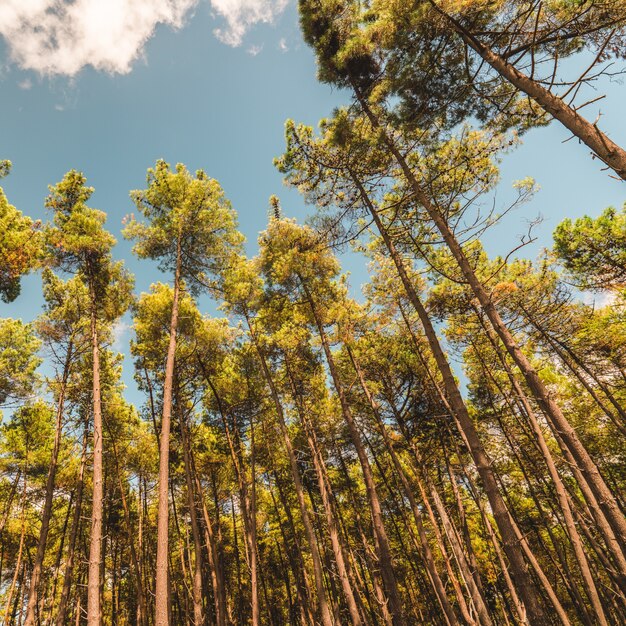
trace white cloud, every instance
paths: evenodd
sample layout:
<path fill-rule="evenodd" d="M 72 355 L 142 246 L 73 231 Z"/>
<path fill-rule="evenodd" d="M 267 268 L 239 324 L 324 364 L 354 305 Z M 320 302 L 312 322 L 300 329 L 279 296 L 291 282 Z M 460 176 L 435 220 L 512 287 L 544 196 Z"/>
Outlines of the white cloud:
<path fill-rule="evenodd" d="M 285 8 L 289 0 L 0 0 L 0 34 L 6 41 L 11 60 L 21 68 L 33 70 L 43 75 L 74 75 L 87 65 L 111 73 L 128 73 L 159 23 L 178 29 L 183 26 L 192 9 L 201 1 L 209 1 L 216 16 L 225 20 L 225 26 L 214 30 L 215 35 L 224 43 L 234 46 L 240 45 L 246 32 L 257 23 L 271 23 Z"/>
<path fill-rule="evenodd" d="M 63 0 L 4 0 L 0 5 L 0 32 L 7 41 L 12 60 L 23 68 L 30 69 L 46 75 L 57 74 L 74 75 L 88 64 L 99 70 L 115 73 L 126 73 L 130 71 L 132 62 L 136 59 L 158 23 L 179 27 L 189 9 L 196 4 L 196 0 L 76 0 L 70 3 Z"/>
<path fill-rule="evenodd" d="M 279 45 L 278 43 L 279 49 L 283 52 L 287 52 L 289 49 L 288 45 L 285 38 L 284 37 L 279 40 Z"/>
<path fill-rule="evenodd" d="M 251 45 L 247 50 L 248 54 L 249 54 L 254 57 L 255 56 L 256 56 L 262 51 L 263 47 L 262 45 Z"/>
<path fill-rule="evenodd" d="M 290 0 L 211 0 L 211 5 L 215 12 L 226 20 L 227 28 L 216 28 L 213 33 L 223 42 L 232 46 L 237 46 L 241 44 L 244 36 L 250 27 L 258 23 L 272 23 L 276 17 L 282 13 Z"/>
<path fill-rule="evenodd" d="M 18 83 L 18 87 L 23 90 L 30 90 L 32 87 L 32 81 L 28 78 L 26 78 Z"/>

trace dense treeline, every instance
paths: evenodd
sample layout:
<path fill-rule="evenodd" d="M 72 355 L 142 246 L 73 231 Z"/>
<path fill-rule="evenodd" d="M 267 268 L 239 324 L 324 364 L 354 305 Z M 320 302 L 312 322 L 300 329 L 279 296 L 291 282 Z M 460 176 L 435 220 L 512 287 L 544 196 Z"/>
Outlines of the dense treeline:
<path fill-rule="evenodd" d="M 506 257 L 490 258 L 480 242 L 486 230 L 535 192 L 532 180 L 517 182 L 513 202 L 498 213 L 491 209 L 500 157 L 515 145 L 517 133 L 552 122 L 564 124 L 616 178 L 626 178 L 626 152 L 579 112 L 585 85 L 609 71 L 611 59 L 623 56 L 624 2 L 440 2 L 436 0 L 300 0 L 302 30 L 317 56 L 320 80 L 351 90 L 353 101 L 315 129 L 287 121 L 285 153 L 275 161 L 287 184 L 297 188 L 315 211 L 307 226 L 287 218 L 275 196 L 254 258 L 246 258 L 235 212 L 215 179 L 159 160 L 148 172 L 145 189 L 130 192 L 138 214 L 126 218 L 123 235 L 134 242 L 134 254 L 158 265 L 163 280 L 135 297 L 132 275 L 111 255 L 116 241 L 105 228 L 106 214 L 89 206 L 93 190 L 74 169 L 49 190 L 47 224 L 31 221 L 0 195 L 0 296 L 7 303 L 19 297 L 21 276 L 40 270 L 45 307 L 34 322 L 0 319 L 0 619 L 4 625 L 123 624 L 382 625 L 619 625 L 626 613 L 626 290 L 626 210 L 607 209 L 598 217 L 564 221 L 554 232 L 554 246 L 535 261 L 523 258 L 523 244 Z M 120 355 L 111 347 L 122 317 L 130 311 L 134 323 L 130 353 L 143 404 L 134 407 L 124 396 Z M 350 243 L 369 262 L 370 281 L 355 300 L 336 255 Z M 574 54 L 592 61 L 578 77 L 564 77 L 559 62 Z M 220 305 L 224 318 L 208 316 L 197 303 L 208 294 Z M 602 304 L 587 304 L 581 291 L 597 293 Z"/>

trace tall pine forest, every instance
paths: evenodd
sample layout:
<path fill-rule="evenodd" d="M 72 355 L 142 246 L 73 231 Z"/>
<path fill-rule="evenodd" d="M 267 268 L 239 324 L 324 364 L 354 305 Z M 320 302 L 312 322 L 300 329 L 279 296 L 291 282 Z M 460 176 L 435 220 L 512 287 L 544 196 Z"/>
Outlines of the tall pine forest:
<path fill-rule="evenodd" d="M 561 124 L 572 137 L 567 149 L 587 155 L 587 166 L 626 182 L 626 148 L 616 144 L 584 107 L 602 94 L 585 89 L 626 59 L 626 3 L 622 0 L 299 0 L 302 37 L 316 54 L 318 78 L 348 98 L 315 128 L 288 119 L 283 152 L 274 162 L 286 185 L 299 191 L 310 209 L 306 223 L 298 223 L 276 195 L 255 210 L 267 213 L 267 225 L 256 242 L 243 242 L 236 211 L 211 173 L 158 159 L 135 186 L 122 230 L 141 266 L 158 268 L 160 279 L 145 293 L 136 293 L 133 275 L 116 256 L 105 208 L 92 207 L 90 183 L 78 168 L 50 183 L 45 221 L 30 219 L 0 189 L 0 296 L 6 304 L 19 300 L 21 279 L 31 271 L 39 276 L 44 307 L 30 321 L 0 318 L 0 623 L 4 626 L 341 626 L 620 626 L 626 621 L 626 207 L 589 206 L 590 217 L 564 220 L 554 231 L 551 247 L 535 254 L 536 223 L 505 256 L 491 256 L 483 244 L 504 216 L 519 223 L 538 186 L 521 171 L 512 191 L 496 195 L 502 161 L 532 129 Z M 341 267 L 347 250 L 367 269 L 369 280 L 359 291 Z M 123 318 L 133 322 L 125 361 L 115 338 Z M 139 402 L 129 402 L 121 364 L 133 368 Z M 10 176 L 11 162 L 0 165 L 1 176 Z"/>

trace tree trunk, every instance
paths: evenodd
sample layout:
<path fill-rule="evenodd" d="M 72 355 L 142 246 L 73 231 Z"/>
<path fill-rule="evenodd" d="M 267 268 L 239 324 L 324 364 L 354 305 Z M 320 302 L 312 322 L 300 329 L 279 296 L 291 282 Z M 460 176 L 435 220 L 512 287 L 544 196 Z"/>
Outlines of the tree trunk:
<path fill-rule="evenodd" d="M 247 320 L 249 330 L 259 358 L 265 378 L 269 388 L 276 411 L 278 424 L 288 456 L 292 478 L 294 484 L 304 528 L 312 558 L 317 597 L 318 613 L 324 626 L 332 626 L 333 622 L 329 607 L 324 583 L 321 560 L 309 511 L 305 499 L 300 473 L 292 443 L 289 436 L 281 402 L 263 353 L 257 340 L 249 320 Z"/>
<path fill-rule="evenodd" d="M 242 506 L 242 511 L 246 536 L 246 543 L 249 561 L 251 589 L 251 606 L 252 626 L 260 626 L 260 610 L 258 592 L 258 574 L 257 569 L 258 551 L 256 535 L 255 488 L 254 443 L 252 434 L 251 452 L 252 487 L 249 494 L 241 456 L 241 446 L 237 445 L 237 450 L 228 424 L 226 409 L 200 358 L 199 360 L 200 366 L 206 381 L 215 397 L 228 444 L 231 457 L 237 478 Z M 253 417 L 251 420 L 251 433 L 253 433 Z"/>
<path fill-rule="evenodd" d="M 418 533 L 422 555 L 430 579 L 439 603 L 450 625 L 458 624 L 458 620 L 448 600 L 447 595 L 436 565 L 426 534 L 421 513 L 408 480 L 399 460 L 379 411 L 379 407 L 369 390 L 362 371 L 349 345 L 345 344 L 346 350 L 359 380 L 360 385 L 365 395 L 388 453 L 391 459 L 397 476 L 399 477 L 412 512 Z M 487 613 L 484 626 L 492 626 Z"/>
<path fill-rule="evenodd" d="M 335 514 L 329 494 L 330 487 L 324 461 L 320 451 L 315 432 L 298 396 L 289 364 L 285 354 L 285 363 L 292 390 L 293 397 L 310 447 L 318 485 L 327 523 L 329 535 L 339 578 L 344 596 L 353 626 L 361 626 L 362 622 L 352 587 L 347 564 L 341 544 Z"/>
<path fill-rule="evenodd" d="M 34 626 L 39 593 L 39 587 L 52 511 L 56 473 L 62 433 L 64 404 L 66 387 L 70 368 L 70 364 L 73 354 L 71 341 L 67 350 L 57 405 L 54 443 L 46 481 L 46 492 L 42 516 L 42 521 L 34 564 L 32 569 L 26 614 L 24 626 Z"/>
<path fill-rule="evenodd" d="M 614 142 L 593 123 L 584 118 L 574 109 L 535 80 L 524 74 L 487 46 L 481 42 L 457 20 L 438 6 L 434 0 L 429 0 L 434 9 L 448 21 L 467 46 L 471 48 L 500 75 L 517 89 L 524 93 L 541 107 L 545 111 L 569 130 L 575 136 L 592 150 L 598 158 L 614 171 L 622 179 L 626 180 L 626 151 Z"/>
<path fill-rule="evenodd" d="M 6 597 L 6 601 L 4 617 L 4 626 L 8 626 L 11 620 L 11 608 L 12 600 L 20 573 L 22 570 L 22 562 L 26 530 L 26 516 L 27 482 L 27 472 L 25 468 L 23 475 L 23 487 L 21 507 L 22 509 L 22 519 L 19 546 L 13 577 Z"/>
<path fill-rule="evenodd" d="M 93 412 L 93 499 L 91 521 L 89 559 L 87 591 L 87 626 L 101 626 L 101 570 L 103 499 L 103 436 L 100 379 L 100 349 L 97 324 L 95 295 L 92 287 L 91 300 L 91 319 L 92 365 L 93 388 L 92 392 Z"/>
<path fill-rule="evenodd" d="M 170 326 L 170 332 L 164 380 L 161 431 L 159 446 L 158 504 L 157 523 L 157 548 L 155 594 L 155 626 L 170 626 L 170 605 L 168 560 L 169 556 L 169 503 L 168 499 L 169 483 L 169 450 L 172 404 L 172 397 L 179 307 L 181 260 L 181 243 L 178 237 L 177 244 L 177 255 Z"/>
<path fill-rule="evenodd" d="M 512 334 L 501 317 L 484 285 L 480 282 L 462 248 L 448 224 L 424 192 L 404 157 L 399 151 L 392 140 L 380 125 L 379 121 L 360 92 L 355 88 L 360 104 L 374 127 L 383 131 L 384 140 L 396 160 L 415 195 L 415 199 L 422 205 L 436 226 L 475 296 L 505 348 L 521 372 L 531 392 L 548 419 L 553 430 L 557 432 L 567 446 L 619 539 L 621 545 L 626 545 L 626 519 L 620 510 L 614 497 L 587 451 L 580 441 L 574 429 L 569 423 L 525 354 L 517 344 Z M 529 615 L 535 610 L 529 608 Z"/>
<path fill-rule="evenodd" d="M 187 492 L 187 500 L 190 516 L 194 549 L 194 555 L 192 581 L 192 593 L 194 622 L 195 626 L 204 626 L 202 578 L 202 549 L 199 526 L 196 508 L 194 482 L 192 476 L 191 460 L 189 451 L 190 447 L 189 434 L 186 426 L 184 416 L 180 414 L 180 425 L 183 448 L 183 452 Z"/>
<path fill-rule="evenodd" d="M 404 626 L 405 618 L 393 566 L 390 546 L 384 525 L 382 511 L 370 464 L 357 427 L 352 416 L 328 343 L 327 337 L 313 298 L 305 282 L 300 278 L 301 285 L 313 315 L 318 331 L 334 385 L 338 395 L 343 416 L 346 422 L 352 443 L 356 449 L 363 475 L 371 511 L 376 550 L 386 591 L 389 601 L 389 609 L 392 615 L 394 626 Z"/>
<path fill-rule="evenodd" d="M 499 360 L 505 370 L 513 388 L 522 405 L 532 430 L 537 445 L 545 463 L 557 496 L 567 532 L 582 576 L 585 589 L 594 611 L 597 623 L 603 626 L 608 626 L 606 618 L 585 552 L 584 546 L 577 529 L 567 493 L 532 407 L 529 401 L 514 374 L 510 369 L 490 329 L 484 328 L 494 350 L 498 355 Z M 486 366 L 481 360 L 485 373 L 495 380 L 490 374 Z"/>
<path fill-rule="evenodd" d="M 87 460 L 88 426 L 86 420 L 83 437 L 82 452 L 78 480 L 75 506 L 70 533 L 70 537 L 67 554 L 65 559 L 64 578 L 60 601 L 55 619 L 55 626 L 65 626 L 74 567 L 74 561 L 76 546 L 81 519 L 84 484 L 84 476 Z"/>
<path fill-rule="evenodd" d="M 147 608 L 143 586 L 141 569 L 135 546 L 129 508 L 125 492 L 125 481 L 122 477 L 122 470 L 120 467 L 117 446 L 114 437 L 109 427 L 109 433 L 111 440 L 120 495 L 128 537 L 129 548 L 131 555 L 131 559 L 135 573 L 135 588 L 137 596 L 138 612 L 138 626 L 145 626 L 147 618 Z"/>
<path fill-rule="evenodd" d="M 419 317 L 432 353 L 443 380 L 448 402 L 461 428 L 492 508 L 495 520 L 502 537 L 504 550 L 510 563 L 511 574 L 525 607 L 532 626 L 548 626 L 550 622 L 541 605 L 541 601 L 519 548 L 518 533 L 499 490 L 491 460 L 484 448 L 462 397 L 447 359 L 442 349 L 429 316 L 407 274 L 404 263 L 377 212 L 358 179 L 354 176 L 353 180 L 358 187 L 363 201 L 369 210 L 388 250 L 409 299 Z"/>

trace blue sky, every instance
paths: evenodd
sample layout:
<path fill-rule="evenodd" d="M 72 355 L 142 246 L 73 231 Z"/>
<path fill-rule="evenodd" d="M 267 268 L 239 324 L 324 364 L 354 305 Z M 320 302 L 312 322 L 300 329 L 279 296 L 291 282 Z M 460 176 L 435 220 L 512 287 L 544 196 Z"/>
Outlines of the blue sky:
<path fill-rule="evenodd" d="M 13 160 L 12 174 L 1 182 L 11 203 L 34 218 L 46 219 L 43 202 L 49 184 L 57 182 L 70 167 L 82 170 L 96 190 L 90 204 L 109 213 L 108 228 L 118 236 L 117 257 L 125 259 L 137 278 L 138 293 L 160 277 L 147 263 L 133 259 L 129 244 L 118 237 L 123 216 L 133 210 L 128 191 L 144 186 L 146 169 L 158 158 L 185 163 L 191 170 L 202 168 L 221 183 L 239 215 L 240 224 L 253 254 L 257 233 L 266 225 L 269 195 L 280 195 L 285 213 L 303 219 L 308 211 L 296 193 L 285 188 L 271 161 L 283 150 L 283 123 L 289 117 L 312 125 L 346 100 L 346 95 L 316 82 L 314 57 L 300 37 L 295 0 L 78 0 L 74 5 L 85 14 L 67 16 L 63 23 L 44 23 L 35 40 L 16 18 L 16 14 L 47 0 L 5 0 L 0 8 L 0 157 Z M 526 220 L 542 213 L 544 221 L 537 231 L 539 241 L 524 253 L 534 256 L 542 245 L 549 245 L 553 228 L 564 216 L 595 215 L 608 205 L 620 206 L 626 199 L 624 183 L 611 179 L 589 155 L 588 149 L 573 142 L 561 143 L 569 136 L 561 126 L 556 124 L 528 133 L 522 146 L 504 160 L 499 198 L 504 204 L 513 180 L 533 176 L 542 189 L 531 203 L 511 215 L 485 240 L 490 253 L 505 253 L 526 229 Z M 592 120 L 601 111 L 600 125 L 620 145 L 626 145 L 625 86 L 608 80 L 597 87 L 609 97 L 585 110 Z M 0 304 L 0 315 L 33 319 L 41 301 L 38 277 L 27 278 L 20 298 L 10 306 Z M 354 258 L 345 260 L 355 289 L 365 280 L 364 262 Z M 62 50 L 50 51 L 40 39 L 47 34 L 67 43 Z M 93 8 L 105 5 L 111 9 L 104 17 Z M 44 17 L 31 14 L 31 25 Z M 128 16 L 129 7 L 135 7 L 137 14 Z M 127 362 L 125 379 L 131 375 Z"/>

